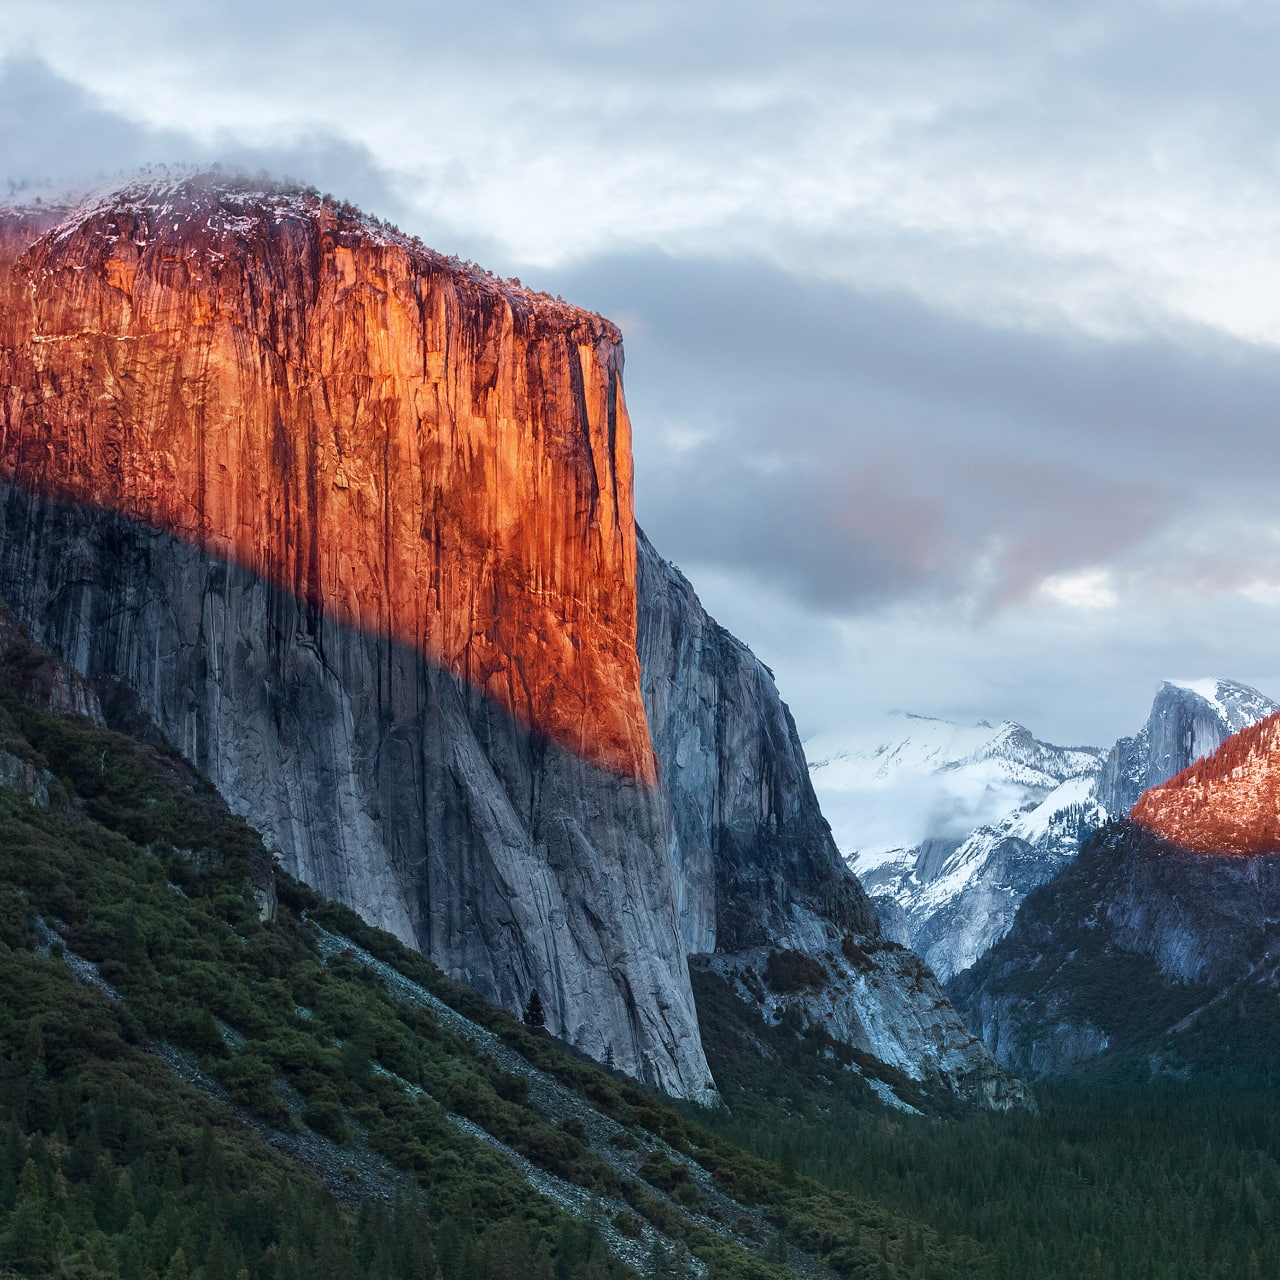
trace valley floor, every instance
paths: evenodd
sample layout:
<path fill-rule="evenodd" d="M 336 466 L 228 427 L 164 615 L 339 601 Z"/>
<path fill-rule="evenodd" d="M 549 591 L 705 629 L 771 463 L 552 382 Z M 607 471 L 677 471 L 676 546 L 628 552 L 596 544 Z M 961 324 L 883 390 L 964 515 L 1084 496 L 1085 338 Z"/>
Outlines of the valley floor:
<path fill-rule="evenodd" d="M 716 1125 L 723 1136 L 825 1182 L 925 1222 L 947 1235 L 968 1235 L 999 1258 L 995 1274 L 1009 1280 L 1238 1280 L 1280 1275 L 1280 1097 L 1275 1093 L 1201 1085 L 1041 1085 L 1038 1114 L 973 1115 L 944 1121 L 912 1116 L 894 1117 L 816 1094 L 791 1098 L 788 1118 L 745 1106 Z"/>

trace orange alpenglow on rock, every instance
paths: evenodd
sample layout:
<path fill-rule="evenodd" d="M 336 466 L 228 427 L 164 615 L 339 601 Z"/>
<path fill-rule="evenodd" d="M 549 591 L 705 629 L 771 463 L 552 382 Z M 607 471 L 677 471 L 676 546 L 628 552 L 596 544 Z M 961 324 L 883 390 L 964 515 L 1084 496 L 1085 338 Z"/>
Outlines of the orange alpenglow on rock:
<path fill-rule="evenodd" d="M 1280 711 L 1230 736 L 1218 749 L 1163 784 L 1144 793 L 1130 811 L 1131 819 L 1170 843 L 1189 851 L 1210 854 L 1248 855 L 1280 851 Z"/>
<path fill-rule="evenodd" d="M 621 391 L 621 335 L 605 320 L 443 256 L 313 194 L 281 189 L 249 194 L 210 178 L 127 186 L 68 209 L 0 211 L 0 478 L 48 499 L 103 508 L 176 536 L 263 576 L 327 617 L 417 648 L 536 731 L 612 773 L 653 784 L 656 774 L 636 655 L 636 560 L 629 425 Z"/>

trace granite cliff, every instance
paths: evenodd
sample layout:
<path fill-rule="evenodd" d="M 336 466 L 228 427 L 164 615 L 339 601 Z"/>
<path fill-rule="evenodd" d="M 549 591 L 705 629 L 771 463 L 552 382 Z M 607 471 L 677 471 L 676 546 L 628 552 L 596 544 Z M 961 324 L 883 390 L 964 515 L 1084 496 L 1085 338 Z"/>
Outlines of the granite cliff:
<path fill-rule="evenodd" d="M 639 535 L 640 639 L 644 695 L 672 823 L 672 850 L 684 935 L 701 1002 L 716 1001 L 713 1018 L 733 1022 L 735 1050 L 772 1056 L 771 1030 L 818 1028 L 832 1055 L 892 1105 L 944 1092 L 999 1109 L 1023 1104 L 1028 1096 L 1020 1083 L 998 1070 L 958 1019 L 928 968 L 915 954 L 885 939 L 866 894 L 844 864 L 814 794 L 799 736 L 770 674 L 748 648 L 705 614 L 689 582 Z"/>
<path fill-rule="evenodd" d="M 120 186 L 66 210 L 12 210 L 0 217 L 0 593 L 45 644 L 91 681 L 109 721 L 169 738 L 265 836 L 287 869 L 408 942 L 485 995 L 517 1011 L 537 989 L 555 1033 L 678 1096 L 714 1097 L 690 986 L 688 954 L 764 956 L 778 946 L 837 952 L 845 936 L 878 937 L 872 911 L 839 860 L 810 789 L 794 729 L 766 671 L 703 613 L 687 584 L 641 540 L 638 564 L 619 335 L 607 321 L 461 264 L 312 194 L 190 179 Z M 882 1031 L 884 1047 L 941 1088 L 999 1103 L 1021 1096 L 940 1000 L 915 995 L 921 1028 Z"/>

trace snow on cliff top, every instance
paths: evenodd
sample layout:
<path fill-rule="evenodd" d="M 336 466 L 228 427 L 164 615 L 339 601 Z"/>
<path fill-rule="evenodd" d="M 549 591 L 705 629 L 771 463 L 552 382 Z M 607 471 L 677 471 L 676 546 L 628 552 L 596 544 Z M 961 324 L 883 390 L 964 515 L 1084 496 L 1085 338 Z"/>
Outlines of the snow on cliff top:
<path fill-rule="evenodd" d="M 1185 689 L 1207 702 L 1233 732 L 1270 714 L 1277 709 L 1277 703 L 1253 687 L 1236 681 L 1218 678 L 1200 678 L 1196 679 L 1167 679 L 1164 683 L 1175 688 Z"/>
<path fill-rule="evenodd" d="M 86 190 L 20 190 L 0 199 L 0 214 L 49 218 L 54 235 L 69 234 L 89 220 L 128 208 L 149 210 L 160 216 L 188 212 L 193 204 L 210 200 L 220 205 L 235 204 L 265 214 L 277 222 L 286 219 L 313 219 L 324 212 L 350 225 L 343 230 L 358 230 L 363 240 L 386 248 L 397 248 L 534 308 L 540 313 L 570 320 L 595 320 L 614 341 L 621 342 L 621 333 L 610 320 L 544 292 L 530 289 L 516 279 L 502 279 L 477 264 L 429 248 L 421 240 L 343 200 L 321 194 L 316 188 L 262 173 L 248 174 L 232 169 L 158 166 L 114 178 Z M 226 209 L 219 220 L 233 229 L 250 230 L 251 219 L 244 219 L 244 227 L 236 227 L 237 214 Z"/>

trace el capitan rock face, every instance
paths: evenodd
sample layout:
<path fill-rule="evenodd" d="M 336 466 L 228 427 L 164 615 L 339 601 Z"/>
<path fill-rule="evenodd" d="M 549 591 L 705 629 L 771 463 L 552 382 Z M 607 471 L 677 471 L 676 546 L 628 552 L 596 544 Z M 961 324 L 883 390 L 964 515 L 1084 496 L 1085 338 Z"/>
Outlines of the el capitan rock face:
<path fill-rule="evenodd" d="M 639 684 L 629 438 L 619 382 L 619 335 L 606 321 L 454 264 L 308 196 L 184 184 L 127 188 L 56 218 L 27 212 L 0 219 L 0 379 L 3 383 L 1 592 L 49 646 L 103 685 L 106 704 L 148 715 L 269 838 L 288 869 L 425 951 L 451 972 L 513 1009 L 539 988 L 552 1030 L 679 1095 L 709 1096 L 666 848 L 668 829 Z"/>
<path fill-rule="evenodd" d="M 456 265 L 303 194 L 247 203 L 211 188 L 181 183 L 171 190 L 124 191 L 29 242 L 30 214 L 0 238 L 9 248 L 0 326 L 0 371 L 8 396 L 0 475 L 48 499 L 112 510 L 254 572 L 337 622 L 414 647 L 527 724 L 600 767 L 653 783 L 655 765 L 638 688 L 629 428 L 620 386 L 621 337 L 607 321 Z"/>
<path fill-rule="evenodd" d="M 794 728 L 764 668 L 704 614 L 687 583 L 645 545 L 639 573 L 618 333 L 602 319 L 489 277 L 305 194 L 187 181 L 126 187 L 71 210 L 0 213 L 0 592 L 43 642 L 93 681 L 108 717 L 135 729 L 150 718 L 269 840 L 287 869 L 423 950 L 449 972 L 515 1011 L 538 989 L 551 1031 L 678 1096 L 713 1097 L 689 982 L 688 953 L 714 950 L 764 965 L 770 944 L 834 953 L 848 933 L 878 932 L 864 895 L 840 864 L 809 785 Z M 933 991 L 906 991 L 886 969 L 892 1001 L 845 1015 L 850 1038 L 874 1023 L 887 1061 L 910 1061 L 930 1084 L 1003 1106 L 1022 1096 Z M 920 1012 L 916 1030 L 881 1014 L 903 1001 Z"/>

